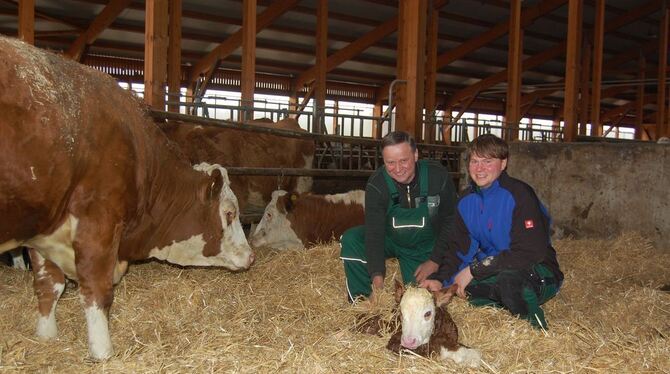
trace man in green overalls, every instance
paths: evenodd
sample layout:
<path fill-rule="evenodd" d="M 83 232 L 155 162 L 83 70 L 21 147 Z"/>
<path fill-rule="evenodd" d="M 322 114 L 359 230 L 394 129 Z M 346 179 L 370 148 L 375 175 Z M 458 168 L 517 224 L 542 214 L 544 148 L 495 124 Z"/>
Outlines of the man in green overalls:
<path fill-rule="evenodd" d="M 386 272 L 385 259 L 394 257 L 398 259 L 404 284 L 414 283 L 420 264 L 439 264 L 442 257 L 433 257 L 432 253 L 442 253 L 447 242 L 447 234 L 453 221 L 457 196 L 449 171 L 437 161 L 419 160 L 415 141 L 408 133 L 397 131 L 388 134 L 382 140 L 382 156 L 385 164 L 372 174 L 367 182 L 365 200 L 365 225 L 351 228 L 344 233 L 341 240 L 341 256 L 344 266 L 348 296 L 351 302 L 360 296 L 369 297 L 373 289 L 382 289 Z"/>

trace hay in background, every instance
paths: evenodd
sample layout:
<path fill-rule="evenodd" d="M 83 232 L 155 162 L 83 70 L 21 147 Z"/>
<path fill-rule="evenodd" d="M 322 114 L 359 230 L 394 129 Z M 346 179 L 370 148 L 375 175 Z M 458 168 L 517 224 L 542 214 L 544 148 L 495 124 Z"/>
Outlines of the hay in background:
<path fill-rule="evenodd" d="M 58 305 L 59 339 L 42 343 L 34 338 L 36 300 L 33 294 L 31 273 L 5 268 L 0 269 L 0 329 L 0 372 L 150 373 L 233 372 L 258 373 L 337 373 L 352 372 L 379 373 L 496 372 L 667 372 L 670 366 L 670 295 L 657 289 L 670 281 L 670 252 L 654 250 L 644 238 L 634 234 L 626 234 L 615 240 L 564 240 L 556 243 L 559 259 L 566 276 L 564 288 L 544 307 L 550 327 L 546 334 L 498 309 L 471 307 L 460 299 L 455 299 L 448 309 L 458 325 L 462 342 L 481 351 L 485 364 L 476 370 L 405 354 L 398 356 L 384 349 L 389 336 L 377 337 L 350 331 L 357 315 L 364 310 L 389 316 L 393 302 L 391 292 L 383 294 L 375 305 L 365 302 L 351 307 L 346 301 L 338 244 L 322 245 L 306 251 L 258 251 L 258 260 L 250 272 L 235 273 L 214 269 L 182 269 L 158 263 L 134 265 L 116 288 L 110 323 L 116 356 L 104 363 L 88 362 L 85 321 L 76 289 L 70 286 Z M 397 263 L 390 262 L 387 289 L 392 290 L 391 277 L 397 270 Z"/>

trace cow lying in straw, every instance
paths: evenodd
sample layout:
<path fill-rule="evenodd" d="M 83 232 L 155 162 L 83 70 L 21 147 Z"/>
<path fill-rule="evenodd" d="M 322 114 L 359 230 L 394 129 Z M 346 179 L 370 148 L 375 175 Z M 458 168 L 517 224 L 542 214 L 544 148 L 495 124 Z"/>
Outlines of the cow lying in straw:
<path fill-rule="evenodd" d="M 405 289 L 401 282 L 396 281 L 395 297 L 399 305 L 401 320 L 400 328 L 390 338 L 386 348 L 399 354 L 402 349 L 407 349 L 419 355 L 426 357 L 438 356 L 444 360 L 449 359 L 459 364 L 471 367 L 479 367 L 481 360 L 481 355 L 477 350 L 466 347 L 458 342 L 458 329 L 447 310 L 447 305 L 456 292 L 456 285 L 433 293 L 423 288 L 412 287 Z M 368 318 L 355 329 L 366 333 L 377 334 L 386 329 L 386 324 L 398 323 L 394 319 L 389 322 L 383 321 L 379 315 L 372 318 Z"/>

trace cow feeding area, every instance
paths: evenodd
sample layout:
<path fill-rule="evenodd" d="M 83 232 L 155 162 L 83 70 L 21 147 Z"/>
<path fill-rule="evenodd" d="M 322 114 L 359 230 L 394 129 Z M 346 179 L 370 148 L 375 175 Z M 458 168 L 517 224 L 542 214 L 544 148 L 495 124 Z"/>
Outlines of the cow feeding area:
<path fill-rule="evenodd" d="M 43 342 L 35 339 L 36 299 L 33 293 L 31 273 L 7 268 L 0 269 L 0 327 L 3 331 L 0 343 L 0 372 L 78 372 L 191 373 L 196 372 L 247 373 L 331 373 L 354 372 L 377 373 L 452 373 L 569 372 L 600 373 L 623 372 L 668 372 L 670 368 L 670 293 L 658 290 L 670 282 L 670 250 L 654 250 L 645 239 L 635 234 L 626 234 L 614 240 L 561 240 L 555 244 L 566 279 L 561 292 L 544 306 L 550 328 L 544 333 L 498 309 L 473 307 L 457 298 L 448 307 L 459 328 L 461 342 L 479 350 L 484 361 L 478 369 L 460 367 L 448 361 L 418 357 L 410 353 L 396 355 L 384 349 L 391 332 L 379 337 L 353 331 L 357 315 L 363 312 L 381 313 L 391 319 L 392 295 L 382 294 L 374 306 L 366 302 L 351 307 L 346 301 L 338 243 L 321 245 L 308 250 L 257 251 L 258 259 L 249 272 L 235 273 L 214 269 L 184 269 L 154 262 L 134 265 L 115 290 L 115 301 L 111 310 L 110 327 L 116 355 L 105 363 L 88 361 L 86 327 L 76 288 L 70 283 L 58 306 L 59 335 L 56 341 Z M 386 288 L 392 290 L 391 278 L 397 271 L 397 265 L 391 261 Z"/>

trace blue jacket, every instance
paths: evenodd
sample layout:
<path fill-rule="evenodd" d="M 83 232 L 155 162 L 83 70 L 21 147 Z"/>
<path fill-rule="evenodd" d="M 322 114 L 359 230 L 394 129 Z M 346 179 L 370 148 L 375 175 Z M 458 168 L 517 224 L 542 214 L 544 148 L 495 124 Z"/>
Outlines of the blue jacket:
<path fill-rule="evenodd" d="M 449 285 L 458 271 L 488 257 L 492 257 L 491 264 L 479 273 L 472 272 L 475 279 L 482 279 L 494 275 L 503 270 L 525 269 L 539 263 L 547 265 L 559 280 L 563 279 L 550 238 L 550 218 L 546 209 L 542 204 L 531 187 L 522 181 L 510 177 L 505 172 L 487 189 L 480 189 L 475 185 L 471 185 L 469 191 L 459 199 L 455 220 L 447 248 L 437 260 L 441 267 L 431 278 L 443 281 L 445 285 Z"/>

